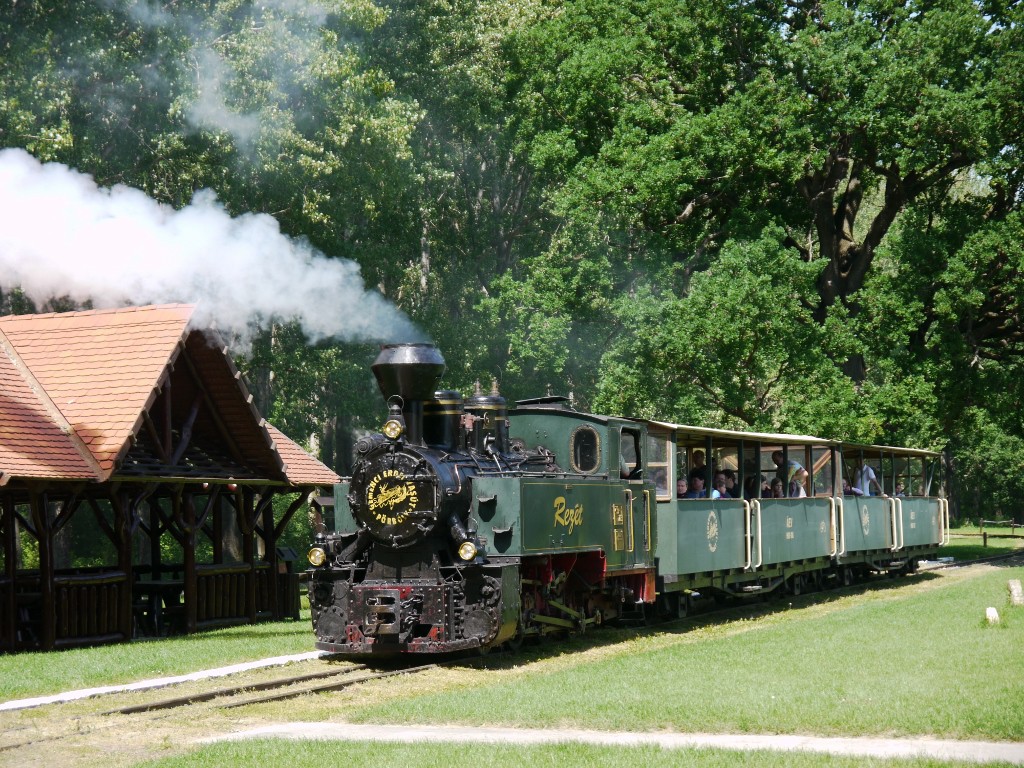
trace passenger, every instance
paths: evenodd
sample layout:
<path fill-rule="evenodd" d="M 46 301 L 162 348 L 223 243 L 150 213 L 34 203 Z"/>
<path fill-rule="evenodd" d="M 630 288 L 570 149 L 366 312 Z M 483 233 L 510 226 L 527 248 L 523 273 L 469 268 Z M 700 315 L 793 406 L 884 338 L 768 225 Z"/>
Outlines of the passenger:
<path fill-rule="evenodd" d="M 759 484 L 757 476 L 753 475 L 749 475 L 744 482 L 744 498 L 749 500 L 768 495 L 765 491 L 764 484 Z"/>
<path fill-rule="evenodd" d="M 876 495 L 871 490 L 871 485 L 874 485 L 877 490 L 879 495 L 885 496 L 884 492 L 876 477 L 872 467 L 861 460 L 857 468 L 855 469 L 853 487 L 860 490 L 863 495 Z"/>
<path fill-rule="evenodd" d="M 692 456 L 693 464 L 689 473 L 691 477 L 696 473 L 704 475 L 705 471 L 705 453 L 701 450 L 694 450 Z"/>
<path fill-rule="evenodd" d="M 843 478 L 843 494 L 846 496 L 860 496 L 864 494 L 859 488 L 855 488 L 850 484 L 849 479 Z"/>
<path fill-rule="evenodd" d="M 906 497 L 904 481 L 899 480 L 896 482 L 894 496 L 899 497 Z"/>
<path fill-rule="evenodd" d="M 713 473 L 712 486 L 712 494 L 720 487 L 726 488 L 727 484 L 726 477 L 722 471 L 717 471 Z M 730 496 L 727 492 L 724 497 L 726 498 L 730 498 Z M 719 497 L 712 495 L 712 499 Z"/>
<path fill-rule="evenodd" d="M 773 498 L 784 498 L 783 487 L 783 482 L 781 478 L 775 476 L 770 483 L 770 496 Z"/>
<path fill-rule="evenodd" d="M 677 480 L 677 498 L 682 498 L 686 497 L 688 490 L 688 482 L 686 477 L 679 477 Z"/>
<path fill-rule="evenodd" d="M 722 470 L 726 480 L 726 488 L 730 498 L 740 498 L 740 490 L 737 482 L 735 470 L 728 468 Z"/>
<path fill-rule="evenodd" d="M 792 459 L 785 461 L 783 451 L 779 450 L 772 453 L 772 461 L 776 464 L 777 468 L 776 476 L 781 480 L 786 481 L 791 481 L 794 471 L 804 468 L 799 463 Z"/>
<path fill-rule="evenodd" d="M 652 474 L 652 481 L 658 494 L 663 495 L 668 492 L 667 477 L 666 469 L 658 468 Z"/>
<path fill-rule="evenodd" d="M 803 498 L 807 497 L 806 486 L 808 476 L 808 472 L 804 467 L 800 467 L 794 470 L 789 485 L 789 496 L 792 498 Z"/>
<path fill-rule="evenodd" d="M 685 495 L 686 498 L 706 498 L 706 492 L 704 488 L 704 478 L 702 474 L 691 475 L 690 482 L 691 488 Z"/>

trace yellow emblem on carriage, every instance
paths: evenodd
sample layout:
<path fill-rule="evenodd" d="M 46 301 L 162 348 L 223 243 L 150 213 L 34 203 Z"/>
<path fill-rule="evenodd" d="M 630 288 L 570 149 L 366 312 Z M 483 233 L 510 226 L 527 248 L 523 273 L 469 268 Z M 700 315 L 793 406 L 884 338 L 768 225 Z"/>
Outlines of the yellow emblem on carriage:
<path fill-rule="evenodd" d="M 404 473 L 394 469 L 388 469 L 381 472 L 370 481 L 366 491 L 367 504 L 371 513 L 380 524 L 395 525 L 405 521 L 408 512 L 416 508 L 418 497 L 416 486 Z"/>
<path fill-rule="evenodd" d="M 706 528 L 707 538 L 709 550 L 713 553 L 717 550 L 719 535 L 719 521 L 716 511 L 712 509 L 709 513 Z"/>
<path fill-rule="evenodd" d="M 554 526 L 556 527 L 560 525 L 566 528 L 569 535 L 571 535 L 575 527 L 582 524 L 583 520 L 583 504 L 577 504 L 573 507 L 568 507 L 565 497 L 559 496 L 554 501 Z"/>

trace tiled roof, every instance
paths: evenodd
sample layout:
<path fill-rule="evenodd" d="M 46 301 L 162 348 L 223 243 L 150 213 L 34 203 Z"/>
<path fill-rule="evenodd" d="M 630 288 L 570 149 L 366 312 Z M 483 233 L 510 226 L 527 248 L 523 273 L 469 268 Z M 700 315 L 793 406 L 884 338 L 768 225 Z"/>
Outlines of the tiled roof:
<path fill-rule="evenodd" d="M 81 450 L 82 446 L 75 444 L 70 427 L 34 381 L 18 358 L 4 335 L 0 331 L 0 462 L 0 485 L 12 476 L 51 477 L 86 479 L 95 477 L 95 464 L 89 462 Z"/>
<path fill-rule="evenodd" d="M 151 307 L 0 317 L 0 327 L 30 371 L 96 459 L 105 479 L 112 472 L 118 455 L 126 446 L 140 417 L 184 335 L 193 309 L 192 305 L 167 305 Z"/>
<path fill-rule="evenodd" d="M 147 411 L 176 376 L 178 391 L 185 380 L 200 393 L 209 424 L 196 423 L 196 433 L 206 430 L 206 439 L 228 440 L 230 453 L 252 476 L 294 485 L 333 484 L 338 476 L 260 419 L 224 347 L 215 344 L 216 335 L 188 327 L 194 308 L 190 305 L 166 305 L 65 313 L 0 317 L 0 485 L 12 476 L 109 479 L 117 470 L 142 429 Z"/>
<path fill-rule="evenodd" d="M 329 486 L 340 482 L 340 478 L 320 462 L 313 458 L 304 450 L 279 430 L 268 423 L 264 423 L 277 449 L 284 462 L 286 475 L 292 484 L 299 485 L 308 485 Z"/>

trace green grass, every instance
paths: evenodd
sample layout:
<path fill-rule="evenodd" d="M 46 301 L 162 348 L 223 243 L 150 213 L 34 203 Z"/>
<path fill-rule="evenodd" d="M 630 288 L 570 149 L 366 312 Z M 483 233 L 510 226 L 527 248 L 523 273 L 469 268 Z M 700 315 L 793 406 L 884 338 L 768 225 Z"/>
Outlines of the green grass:
<path fill-rule="evenodd" d="M 923 759 L 903 760 L 883 760 L 859 757 L 834 757 L 820 754 L 759 751 L 749 752 L 696 748 L 673 750 L 653 746 L 631 747 L 607 747 L 573 743 L 540 746 L 424 744 L 411 745 L 383 743 L 267 740 L 212 744 L 187 754 L 144 763 L 144 768 L 220 768 L 224 766 L 307 765 L 335 765 L 416 766 L 420 768 L 447 768 L 468 764 L 476 768 L 504 768 L 510 765 L 527 765 L 533 768 L 578 768 L 636 766 L 675 766 L 679 768 L 733 768 L 740 766 L 763 768 L 944 768 L 965 764 Z"/>
<path fill-rule="evenodd" d="M 358 722 L 466 724 L 697 732 L 808 733 L 823 735 L 897 735 L 938 734 L 950 738 L 1024 740 L 1024 608 L 1008 608 L 1007 578 L 1022 578 L 1021 569 L 1006 569 L 973 578 L 940 582 L 926 576 L 913 585 L 873 591 L 817 606 L 777 613 L 756 620 L 640 636 L 599 653 L 580 654 L 576 663 L 525 673 L 512 686 L 505 680 L 346 710 L 345 717 Z M 996 606 L 1004 616 L 999 627 L 984 624 L 985 607 Z"/>
<path fill-rule="evenodd" d="M 996 535 L 989 535 L 987 547 L 983 545 L 983 539 L 979 534 L 977 528 L 966 528 L 962 529 L 951 529 L 950 544 L 939 549 L 938 557 L 952 557 L 957 561 L 964 561 L 990 557 L 1006 553 L 1024 546 L 1024 539 L 1002 538 Z M 999 531 L 992 531 L 991 534 L 1002 533 Z M 1005 534 L 1010 533 L 1007 528 Z"/>
<path fill-rule="evenodd" d="M 313 636 L 307 609 L 299 620 L 241 626 L 200 633 L 192 636 L 44 653 L 43 652 L 0 655 L 0 701 L 46 695 L 65 691 L 126 683 L 155 677 L 176 675 L 270 657 L 313 651 Z"/>

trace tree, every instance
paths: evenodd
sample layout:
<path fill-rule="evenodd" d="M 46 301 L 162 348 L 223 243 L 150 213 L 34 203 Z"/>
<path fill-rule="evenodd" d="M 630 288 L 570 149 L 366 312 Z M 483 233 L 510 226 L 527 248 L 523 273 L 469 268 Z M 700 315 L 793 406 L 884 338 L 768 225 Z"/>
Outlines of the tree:
<path fill-rule="evenodd" d="M 585 0 L 554 9 L 514 41 L 520 75 L 517 103 L 524 114 L 522 140 L 547 184 L 554 209 L 572 221 L 584 220 L 606 233 L 612 260 L 627 260 L 650 273 L 652 283 L 679 296 L 690 295 L 689 276 L 710 266 L 730 241 L 747 239 L 751 221 L 784 228 L 789 253 L 817 272 L 812 286 L 799 297 L 823 328 L 834 308 L 855 319 L 865 308 L 863 289 L 896 218 L 914 204 L 944 200 L 965 170 L 1000 161 L 1016 144 L 1020 125 L 1006 118 L 1019 112 L 1019 26 L 1010 24 L 1019 8 L 984 8 L 959 0 L 937 3 L 686 3 Z M 842 344 L 844 370 L 860 385 L 870 379 L 862 352 Z M 757 275 L 763 265 L 753 257 L 743 268 Z"/>

